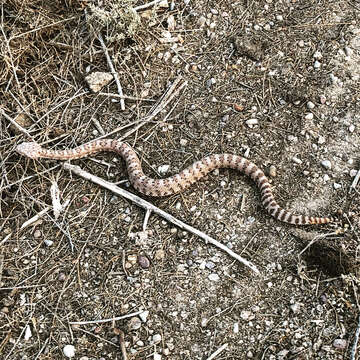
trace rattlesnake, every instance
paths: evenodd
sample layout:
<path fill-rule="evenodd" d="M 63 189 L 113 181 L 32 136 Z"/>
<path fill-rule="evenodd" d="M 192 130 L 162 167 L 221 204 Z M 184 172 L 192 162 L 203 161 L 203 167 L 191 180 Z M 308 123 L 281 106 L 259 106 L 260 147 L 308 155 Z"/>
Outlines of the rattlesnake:
<path fill-rule="evenodd" d="M 269 214 L 278 220 L 295 225 L 322 224 L 328 223 L 334 220 L 328 217 L 314 217 L 299 215 L 295 215 L 279 206 L 276 201 L 271 190 L 271 186 L 263 171 L 258 168 L 255 164 L 240 156 L 229 154 L 217 154 L 206 156 L 201 160 L 194 163 L 177 174 L 164 179 L 154 179 L 147 176 L 143 173 L 140 161 L 134 150 L 129 145 L 114 139 L 103 139 L 101 140 L 96 140 L 72 149 L 60 150 L 51 150 L 45 149 L 35 142 L 26 142 L 17 146 L 16 151 L 21 154 L 33 159 L 46 158 L 64 160 L 81 158 L 102 151 L 112 151 L 117 153 L 125 160 L 127 168 L 129 179 L 134 188 L 141 193 L 151 196 L 158 197 L 170 195 L 181 192 L 197 181 L 205 176 L 211 171 L 218 168 L 230 168 L 235 169 L 247 175 L 255 182 L 261 193 L 261 199 L 263 205 Z"/>

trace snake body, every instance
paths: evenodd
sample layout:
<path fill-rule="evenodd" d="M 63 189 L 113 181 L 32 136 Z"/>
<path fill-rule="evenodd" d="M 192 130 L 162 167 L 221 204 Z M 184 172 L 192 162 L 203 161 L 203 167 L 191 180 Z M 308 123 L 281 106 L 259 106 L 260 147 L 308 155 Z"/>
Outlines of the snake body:
<path fill-rule="evenodd" d="M 42 148 L 37 142 L 26 142 L 17 146 L 16 151 L 21 154 L 33 159 L 44 158 L 67 160 L 82 158 L 103 151 L 111 151 L 120 155 L 125 161 L 127 168 L 129 179 L 134 188 L 141 193 L 149 196 L 160 197 L 175 194 L 183 191 L 215 169 L 220 168 L 228 168 L 235 169 L 247 175 L 255 182 L 261 193 L 261 200 L 264 207 L 269 214 L 278 220 L 295 225 L 325 224 L 334 221 L 329 217 L 319 217 L 296 215 L 284 209 L 278 205 L 273 195 L 269 181 L 262 170 L 258 168 L 255 164 L 240 156 L 229 154 L 216 154 L 207 156 L 200 160 L 194 163 L 177 174 L 164 179 L 154 179 L 149 177 L 144 174 L 140 161 L 134 150 L 128 145 L 115 139 L 102 139 L 87 143 L 72 149 L 58 150 L 50 150 Z"/>

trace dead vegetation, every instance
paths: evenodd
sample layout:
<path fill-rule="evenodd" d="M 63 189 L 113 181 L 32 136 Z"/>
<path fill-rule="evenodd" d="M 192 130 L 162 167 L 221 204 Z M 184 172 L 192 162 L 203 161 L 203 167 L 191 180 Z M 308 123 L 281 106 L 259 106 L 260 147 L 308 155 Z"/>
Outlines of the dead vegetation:
<path fill-rule="evenodd" d="M 9 0 L 0 4 L 0 96 L 1 100 L 0 145 L 1 178 L 0 229 L 0 357 L 7 359 L 43 359 L 62 358 L 65 345 L 73 345 L 78 359 L 118 358 L 139 359 L 209 359 L 211 354 L 220 359 L 355 359 L 359 310 L 358 295 L 359 197 L 357 185 L 351 188 L 353 174 L 358 168 L 359 132 L 360 18 L 357 4 L 346 1 L 244 1 L 232 2 L 202 1 L 160 2 L 144 8 L 144 1 L 31 1 Z M 15 145 L 32 139 L 50 148 L 68 148 L 111 133 L 111 137 L 124 138 L 137 150 L 147 173 L 160 177 L 164 164 L 172 174 L 206 154 L 226 152 L 246 155 L 267 171 L 271 164 L 276 166 L 275 191 L 280 203 L 298 212 L 322 215 L 342 213 L 336 225 L 298 232 L 263 213 L 256 187 L 239 174 L 226 170 L 213 174 L 186 193 L 162 199 L 149 199 L 152 203 L 229 246 L 232 250 L 257 265 L 260 277 L 215 248 L 152 214 L 143 230 L 144 214 L 136 205 L 68 172 L 57 161 L 31 161 L 14 153 Z M 128 185 L 122 162 L 112 154 L 100 154 L 94 159 L 75 162 L 85 169 L 123 187 Z M 119 95 L 116 81 L 111 82 L 99 94 L 90 91 L 84 77 L 91 72 L 112 72 L 98 36 L 102 37 L 125 96 Z M 53 215 L 50 188 L 56 182 L 61 202 L 70 201 L 58 218 Z M 187 85 L 169 99 L 165 92 L 180 76 Z M 24 230 L 21 225 L 39 213 L 43 215 Z M 125 111 L 121 111 L 120 98 L 124 101 Z M 322 166 L 325 159 L 332 167 Z"/>

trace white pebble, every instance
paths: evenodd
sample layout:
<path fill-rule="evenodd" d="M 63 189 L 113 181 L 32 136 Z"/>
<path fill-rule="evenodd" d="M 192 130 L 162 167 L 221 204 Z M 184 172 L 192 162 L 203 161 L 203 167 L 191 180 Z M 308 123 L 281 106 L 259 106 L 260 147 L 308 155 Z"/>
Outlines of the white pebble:
<path fill-rule="evenodd" d="M 321 67 L 321 63 L 320 62 L 316 60 L 314 63 L 314 67 L 315 69 L 319 69 Z"/>
<path fill-rule="evenodd" d="M 202 16 L 198 19 L 198 23 L 200 26 L 201 27 L 205 24 L 206 20 L 207 19 L 203 16 Z"/>
<path fill-rule="evenodd" d="M 255 316 L 253 315 L 251 311 L 246 310 L 242 310 L 244 311 L 241 311 L 240 316 L 243 320 L 248 321 L 253 320 Z"/>
<path fill-rule="evenodd" d="M 325 168 L 330 170 L 332 166 L 331 162 L 328 160 L 323 160 L 322 162 L 321 160 L 321 165 Z"/>
<path fill-rule="evenodd" d="M 349 132 L 352 133 L 354 132 L 355 128 L 355 127 L 352 123 L 349 127 Z"/>
<path fill-rule="evenodd" d="M 323 178 L 324 183 L 325 183 L 330 180 L 330 178 L 328 174 L 325 174 Z"/>
<path fill-rule="evenodd" d="M 333 342 L 333 346 L 338 349 L 345 349 L 347 345 L 347 341 L 344 339 L 335 339 Z"/>
<path fill-rule="evenodd" d="M 300 40 L 298 43 L 299 47 L 301 47 L 301 48 L 305 46 L 305 44 L 303 40 Z"/>
<path fill-rule="evenodd" d="M 355 177 L 358 171 L 355 169 L 351 169 L 349 174 L 350 174 L 351 177 Z"/>
<path fill-rule="evenodd" d="M 159 334 L 155 334 L 152 339 L 153 343 L 159 343 L 162 339 L 161 335 Z"/>
<path fill-rule="evenodd" d="M 319 98 L 319 100 L 321 104 L 325 104 L 326 103 L 326 99 L 325 95 L 320 95 Z"/>
<path fill-rule="evenodd" d="M 309 101 L 308 103 L 307 101 L 307 106 L 309 110 L 310 108 L 310 110 L 315 108 L 315 104 L 313 102 Z"/>
<path fill-rule="evenodd" d="M 249 118 L 246 122 L 246 124 L 250 127 L 254 125 L 257 125 L 258 124 L 258 120 L 254 118 L 250 119 Z"/>
<path fill-rule="evenodd" d="M 283 21 L 283 16 L 281 15 L 276 15 L 276 20 L 281 21 Z"/>
<path fill-rule="evenodd" d="M 156 360 L 161 360 L 161 358 L 162 358 L 160 354 L 156 353 L 154 353 L 153 359 Z"/>
<path fill-rule="evenodd" d="M 186 139 L 180 139 L 180 145 L 182 146 L 186 146 L 188 142 Z"/>
<path fill-rule="evenodd" d="M 324 137 L 320 135 L 318 138 L 318 144 L 320 144 L 320 145 L 325 143 L 326 141 L 325 137 Z"/>
<path fill-rule="evenodd" d="M 296 304 L 292 304 L 290 307 L 290 308 L 293 312 L 294 313 L 298 313 L 300 310 L 301 305 L 298 303 L 294 303 Z"/>
<path fill-rule="evenodd" d="M 333 186 L 335 190 L 341 189 L 341 184 L 337 183 L 334 183 Z"/>
<path fill-rule="evenodd" d="M 65 347 L 64 345 L 63 351 L 64 355 L 69 358 L 71 358 L 75 356 L 75 347 L 72 345 L 66 345 Z"/>
<path fill-rule="evenodd" d="M 292 156 L 292 161 L 296 163 L 297 164 L 302 164 L 302 160 L 294 156 L 293 158 Z"/>
<path fill-rule="evenodd" d="M 165 175 L 168 171 L 170 167 L 170 165 L 162 165 L 158 167 L 158 171 L 161 175 Z"/>
<path fill-rule="evenodd" d="M 312 120 L 314 117 L 313 113 L 307 113 L 305 117 L 306 120 Z"/>
<path fill-rule="evenodd" d="M 323 56 L 322 55 L 320 51 L 316 51 L 313 56 L 313 58 L 317 59 L 318 60 L 322 59 Z"/>
<path fill-rule="evenodd" d="M 145 323 L 147 320 L 149 313 L 149 311 L 143 311 L 143 312 L 139 314 L 139 318 Z"/>
<path fill-rule="evenodd" d="M 32 336 L 32 334 L 31 329 L 29 325 L 27 325 L 25 330 L 24 339 L 26 341 L 28 341 Z"/>
<path fill-rule="evenodd" d="M 220 279 L 219 275 L 215 273 L 213 273 L 209 275 L 208 278 L 209 280 L 214 281 L 219 281 Z"/>
<path fill-rule="evenodd" d="M 48 239 L 44 240 L 44 244 L 49 247 L 53 245 L 53 241 L 51 240 L 46 240 Z"/>
<path fill-rule="evenodd" d="M 234 322 L 233 330 L 234 334 L 238 334 L 239 332 L 239 324 L 237 321 L 235 324 Z"/>
<path fill-rule="evenodd" d="M 139 329 L 141 326 L 141 322 L 139 318 L 138 317 L 134 317 L 130 319 L 128 323 L 128 327 L 130 331 Z"/>

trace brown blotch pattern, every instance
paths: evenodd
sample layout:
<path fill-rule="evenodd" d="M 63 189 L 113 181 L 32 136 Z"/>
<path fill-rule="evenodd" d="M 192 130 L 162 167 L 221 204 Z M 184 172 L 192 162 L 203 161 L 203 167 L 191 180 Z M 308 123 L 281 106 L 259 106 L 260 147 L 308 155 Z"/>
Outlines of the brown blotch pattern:
<path fill-rule="evenodd" d="M 311 217 L 295 215 L 281 208 L 275 200 L 271 190 L 271 186 L 264 174 L 255 164 L 240 156 L 228 154 L 210 155 L 192 165 L 178 174 L 161 180 L 151 178 L 144 175 L 139 158 L 130 146 L 115 139 L 99 139 L 77 147 L 73 149 L 61 150 L 50 150 L 41 148 L 38 144 L 33 142 L 20 144 L 17 149 L 20 154 L 30 157 L 34 159 L 41 158 L 49 158 L 62 160 L 82 158 L 94 153 L 105 151 L 113 151 L 117 153 L 125 160 L 130 181 L 136 190 L 144 194 L 158 197 L 170 195 L 183 191 L 214 169 L 219 168 L 232 168 L 244 173 L 254 181 L 261 192 L 262 203 L 268 213 L 277 219 L 281 221 L 296 225 L 321 224 L 332 222 L 334 219 L 327 217 Z"/>

